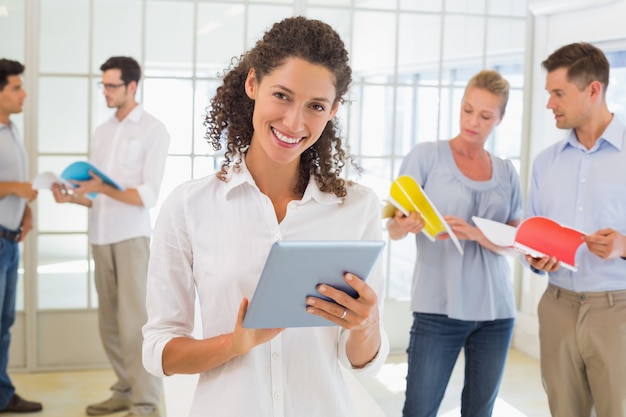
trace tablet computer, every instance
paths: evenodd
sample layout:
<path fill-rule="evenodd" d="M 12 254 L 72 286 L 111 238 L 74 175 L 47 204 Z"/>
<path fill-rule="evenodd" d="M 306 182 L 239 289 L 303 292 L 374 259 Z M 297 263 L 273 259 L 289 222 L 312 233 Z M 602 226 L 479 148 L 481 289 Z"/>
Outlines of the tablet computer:
<path fill-rule="evenodd" d="M 332 326 L 337 324 L 306 312 L 306 296 L 312 296 L 328 299 L 317 292 L 317 286 L 323 283 L 342 290 L 356 298 L 356 293 L 344 280 L 344 273 L 349 272 L 364 280 L 368 278 L 385 244 L 385 241 L 277 241 L 271 248 L 242 325 L 247 328 L 274 328 Z"/>

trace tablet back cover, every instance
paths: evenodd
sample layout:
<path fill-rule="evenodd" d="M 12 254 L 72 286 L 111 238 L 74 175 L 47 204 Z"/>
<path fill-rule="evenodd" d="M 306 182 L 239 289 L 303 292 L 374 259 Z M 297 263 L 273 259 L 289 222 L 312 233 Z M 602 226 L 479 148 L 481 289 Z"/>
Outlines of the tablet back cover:
<path fill-rule="evenodd" d="M 318 285 L 323 283 L 342 290 L 354 297 L 357 293 L 344 282 L 344 273 L 349 272 L 363 279 L 368 278 L 385 244 L 383 241 L 277 241 L 272 246 L 243 323 L 245 328 L 275 328 L 298 327 L 333 326 L 332 322 L 306 312 L 306 296 L 314 296 L 325 299 L 316 289 Z"/>

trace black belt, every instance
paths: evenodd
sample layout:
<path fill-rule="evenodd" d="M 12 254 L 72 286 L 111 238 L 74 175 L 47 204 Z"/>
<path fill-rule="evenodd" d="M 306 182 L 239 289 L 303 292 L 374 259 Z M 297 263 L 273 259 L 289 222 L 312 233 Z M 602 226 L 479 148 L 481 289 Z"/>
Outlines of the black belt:
<path fill-rule="evenodd" d="M 0 228 L 0 238 L 5 238 L 12 241 L 17 242 L 19 241 L 21 236 L 21 232 L 13 232 L 6 230 L 1 230 Z"/>

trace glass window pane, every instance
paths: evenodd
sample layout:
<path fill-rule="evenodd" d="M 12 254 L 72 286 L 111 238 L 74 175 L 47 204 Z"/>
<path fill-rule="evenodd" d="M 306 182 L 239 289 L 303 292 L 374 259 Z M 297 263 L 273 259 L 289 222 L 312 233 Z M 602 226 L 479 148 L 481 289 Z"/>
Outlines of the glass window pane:
<path fill-rule="evenodd" d="M 488 60 L 487 68 L 493 68 L 499 72 L 509 83 L 511 88 L 517 88 L 521 89 L 524 85 L 524 70 L 520 55 L 518 55 L 515 62 L 513 59 L 503 62 L 499 60 L 492 62 Z"/>
<path fill-rule="evenodd" d="M 192 132 L 193 112 L 193 84 L 191 80 L 173 79 L 153 79 L 147 78 L 144 83 L 143 107 L 151 114 L 164 123 L 170 135 L 170 141 L 169 152 L 174 154 L 191 153 L 193 138 Z"/>
<path fill-rule="evenodd" d="M 10 119 L 15 126 L 16 126 L 18 131 L 22 138 L 23 140 L 24 138 L 25 131 L 24 126 L 24 112 L 16 114 L 11 114 Z M 25 102 L 25 108 L 27 107 L 30 100 L 30 99 L 27 98 Z"/>
<path fill-rule="evenodd" d="M 39 231 L 46 232 L 86 232 L 88 223 L 88 210 L 86 207 L 74 204 L 62 204 L 56 203 L 50 190 L 40 190 L 37 200 L 37 222 Z M 69 164 L 78 160 L 86 160 L 86 157 L 74 157 L 40 156 L 38 159 L 38 169 L 39 173 L 49 171 L 59 175 Z"/>
<path fill-rule="evenodd" d="M 104 97 L 104 93 L 101 88 L 98 87 L 98 82 L 102 81 L 99 74 L 97 77 L 92 77 L 90 80 L 92 104 L 92 116 L 91 133 L 93 133 L 98 126 L 106 121 L 114 115 L 116 109 L 112 108 L 108 108 L 107 103 Z M 140 81 L 138 89 L 136 93 L 136 97 L 138 100 L 141 98 L 142 82 Z"/>
<path fill-rule="evenodd" d="M 438 12 L 442 10 L 443 0 L 400 0 L 400 4 L 399 6 L 401 10 L 416 11 L 425 11 Z"/>
<path fill-rule="evenodd" d="M 40 0 L 41 11 L 39 48 L 40 54 L 40 72 L 45 73 L 84 73 L 88 72 L 89 26 L 89 2 L 82 0 L 66 0 L 62 2 L 55 0 Z"/>
<path fill-rule="evenodd" d="M 464 92 L 464 88 L 444 88 L 441 92 L 441 114 L 439 137 L 440 140 L 447 140 L 457 135 L 459 130 L 459 122 L 461 103 Z"/>
<path fill-rule="evenodd" d="M 176 186 L 191 179 L 192 179 L 191 157 L 185 156 L 168 156 L 164 173 L 164 176 L 159 194 L 159 200 L 156 205 L 151 211 L 151 218 L 153 225 L 158 216 L 158 213 L 162 204 Z"/>
<path fill-rule="evenodd" d="M 147 3 L 146 8 L 145 60 L 144 65 L 145 75 L 164 76 L 191 76 L 193 69 L 193 27 L 194 11 L 192 2 L 170 1 L 152 1 Z"/>
<path fill-rule="evenodd" d="M 480 14 L 485 14 L 485 0 L 446 0 L 446 12 Z"/>
<path fill-rule="evenodd" d="M 84 78 L 56 77 L 49 77 L 41 76 L 39 80 L 39 106 L 38 110 L 39 120 L 39 151 L 43 153 L 87 153 L 89 140 L 88 119 L 88 80 Z M 64 105 L 59 105 L 61 98 Z"/>
<path fill-rule="evenodd" d="M 436 86 L 440 85 L 439 79 L 440 75 L 438 66 L 430 69 L 423 69 L 418 72 L 414 72 L 414 70 L 409 70 L 405 72 L 399 69 L 398 78 L 398 83 L 401 84 Z"/>
<path fill-rule="evenodd" d="M 375 76 L 393 76 L 394 72 L 396 35 L 395 15 L 391 13 L 374 12 L 364 11 L 354 13 L 354 27 L 353 50 L 351 60 L 354 78 L 365 77 L 369 78 Z M 378 28 L 373 31 L 372 28 Z"/>
<path fill-rule="evenodd" d="M 382 201 L 388 197 L 391 183 L 392 173 L 391 159 L 385 158 L 359 158 L 359 164 L 363 170 L 360 176 L 354 176 L 352 179 L 359 183 L 364 184 L 373 189 Z"/>
<path fill-rule="evenodd" d="M 469 66 L 457 67 L 448 67 L 446 66 L 445 70 L 450 76 L 449 80 L 449 84 L 465 89 L 466 86 L 469 80 L 482 69 L 482 65 L 467 65 Z"/>
<path fill-rule="evenodd" d="M 87 308 L 88 293 L 87 289 L 89 264 L 87 260 L 88 252 L 88 246 L 87 235 L 40 235 L 38 239 L 38 265 L 37 270 L 38 308 L 45 309 Z"/>
<path fill-rule="evenodd" d="M 380 9 L 384 9 L 391 10 L 396 9 L 397 4 L 397 0 L 355 0 L 354 4 L 356 8 Z"/>
<path fill-rule="evenodd" d="M 24 40 L 25 2 L 22 0 L 5 0 L 0 3 L 0 20 L 3 24 L 0 24 L 0 39 L 6 40 L 10 39 L 10 41 L 0 42 L 0 57 L 19 61 L 24 63 Z"/>
<path fill-rule="evenodd" d="M 499 15 L 518 16 L 523 17 L 527 15 L 527 10 L 528 8 L 526 0 L 488 0 L 488 13 L 492 15 L 495 14 Z"/>
<path fill-rule="evenodd" d="M 400 15 L 399 26 L 398 49 L 398 72 L 404 74 L 415 74 L 438 68 L 439 64 L 440 52 L 441 45 L 440 41 L 441 25 L 441 17 L 436 15 L 406 14 Z"/>
<path fill-rule="evenodd" d="M 221 164 L 222 158 L 218 158 L 201 156 L 202 157 L 195 157 L 193 161 L 193 178 L 201 178 L 210 175 L 212 175 L 221 168 Z"/>
<path fill-rule="evenodd" d="M 439 125 L 439 89 L 421 87 L 418 92 L 415 113 L 417 121 L 415 142 L 430 141 L 434 140 L 438 137 Z M 405 146 L 405 151 L 411 150 L 412 146 L 407 149 Z"/>
<path fill-rule="evenodd" d="M 399 87 L 397 91 L 396 118 L 396 148 L 394 154 L 404 156 L 412 149 L 415 144 L 419 142 L 436 140 L 438 128 L 438 114 L 439 90 L 436 88 L 414 86 L 416 87 Z"/>
<path fill-rule="evenodd" d="M 524 19 L 492 18 L 488 18 L 487 37 L 487 56 L 502 56 L 513 55 L 517 57 L 524 54 L 525 40 L 525 31 L 526 23 Z"/>
<path fill-rule="evenodd" d="M 262 5 L 252 5 L 248 7 L 248 14 L 249 18 L 247 24 L 246 50 L 251 48 L 274 23 L 283 20 L 284 18 L 292 16 L 293 11 L 293 7 L 279 6 L 274 5 L 270 6 Z"/>
<path fill-rule="evenodd" d="M 351 4 L 351 0 L 308 0 L 307 3 L 309 5 L 315 5 L 334 6 L 350 6 Z M 308 12 L 306 16 L 309 16 Z"/>
<path fill-rule="evenodd" d="M 94 9 L 93 18 L 93 58 L 91 70 L 92 74 L 100 74 L 100 67 L 110 56 L 130 56 L 137 60 L 141 63 L 142 39 L 142 0 L 93 0 Z M 88 5 L 89 1 L 79 0 Z"/>
<path fill-rule="evenodd" d="M 320 20 L 330 25 L 339 35 L 344 43 L 347 50 L 351 51 L 351 36 L 352 32 L 350 24 L 347 23 L 351 21 L 351 14 L 350 10 L 323 8 L 308 8 L 307 17 Z"/>
<path fill-rule="evenodd" d="M 458 16 L 447 15 L 444 22 L 444 43 L 443 56 L 446 61 L 462 62 L 467 59 L 476 60 L 483 57 L 484 17 Z"/>
<path fill-rule="evenodd" d="M 519 90 L 510 90 L 505 116 L 500 124 L 494 131 L 494 143 L 493 152 L 498 156 L 509 159 L 520 158 L 522 137 L 523 111 L 524 107 L 523 103 L 524 99 L 523 91 Z"/>
<path fill-rule="evenodd" d="M 215 77 L 217 73 L 221 73 L 228 65 L 233 57 L 239 56 L 244 50 L 245 6 L 240 4 L 208 4 L 200 3 L 197 7 L 196 61 L 196 75 L 204 77 L 208 76 Z"/>
<path fill-rule="evenodd" d="M 387 297 L 392 299 L 403 300 L 408 300 L 410 297 L 413 271 L 415 263 L 416 248 L 415 247 L 415 240 L 408 237 L 404 239 L 388 242 L 389 248 L 389 272 L 388 276 L 393 278 L 389 280 L 387 288 Z"/>
<path fill-rule="evenodd" d="M 356 117 L 351 119 L 352 127 L 350 131 L 350 146 L 353 153 L 363 156 L 382 156 L 391 154 L 392 136 L 393 88 L 384 86 L 361 86 L 358 90 L 353 92 L 358 96 L 353 104 L 352 102 L 351 110 L 356 112 Z"/>
<path fill-rule="evenodd" d="M 606 91 L 607 101 L 609 110 L 621 116 L 622 120 L 626 120 L 626 51 L 620 51 L 619 53 L 607 54 L 611 67 L 609 81 L 609 85 Z"/>
<path fill-rule="evenodd" d="M 197 155 L 211 154 L 215 153 L 212 147 L 207 141 L 206 137 L 207 129 L 204 125 L 205 116 L 210 105 L 210 101 L 214 96 L 219 85 L 221 85 L 221 80 L 215 80 L 213 81 L 197 81 L 196 84 L 195 99 L 194 122 L 194 153 Z"/>

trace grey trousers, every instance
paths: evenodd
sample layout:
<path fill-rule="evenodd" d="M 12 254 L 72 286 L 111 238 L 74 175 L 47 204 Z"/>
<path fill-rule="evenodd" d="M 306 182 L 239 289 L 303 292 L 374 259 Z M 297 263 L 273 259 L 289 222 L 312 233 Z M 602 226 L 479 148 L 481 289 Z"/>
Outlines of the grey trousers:
<path fill-rule="evenodd" d="M 95 268 L 95 280 L 99 303 L 98 312 L 100 334 L 104 349 L 118 380 L 111 388 L 115 397 L 129 399 L 135 407 L 145 406 L 158 408 L 163 391 L 161 379 L 150 374 L 144 368 L 142 362 L 142 326 L 147 322 L 146 303 L 146 286 L 149 255 L 149 238 L 141 237 L 107 245 L 92 245 Z"/>

